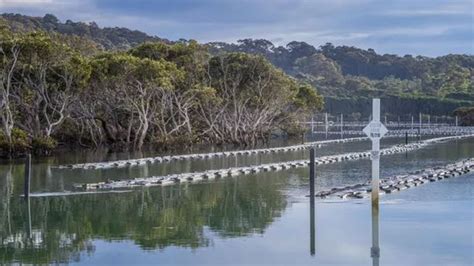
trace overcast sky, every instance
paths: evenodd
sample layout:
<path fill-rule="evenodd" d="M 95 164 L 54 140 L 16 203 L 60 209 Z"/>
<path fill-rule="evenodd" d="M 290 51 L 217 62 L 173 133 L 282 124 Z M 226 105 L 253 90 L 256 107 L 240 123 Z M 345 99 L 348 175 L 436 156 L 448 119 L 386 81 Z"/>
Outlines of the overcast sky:
<path fill-rule="evenodd" d="M 294 40 L 307 42 L 317 47 L 327 42 L 339 45 L 349 45 L 364 48 L 372 48 L 381 53 L 409 54 L 435 56 L 453 53 L 473 54 L 474 1 L 470 0 L 344 0 L 0 0 L 0 12 L 22 13 L 27 15 L 42 16 L 46 13 L 55 14 L 63 23 L 67 18 L 76 21 L 95 21 L 101 26 L 120 26 L 143 31 L 149 34 L 172 40 L 181 38 L 197 40 L 201 42 L 218 41 L 234 42 L 239 39 L 248 38 L 265 38 L 280 46 Z"/>

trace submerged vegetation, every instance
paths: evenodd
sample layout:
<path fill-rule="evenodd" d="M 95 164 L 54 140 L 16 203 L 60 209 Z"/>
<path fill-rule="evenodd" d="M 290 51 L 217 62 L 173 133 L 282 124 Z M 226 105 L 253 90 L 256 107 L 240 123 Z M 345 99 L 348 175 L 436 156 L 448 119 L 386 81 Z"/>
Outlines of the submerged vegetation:
<path fill-rule="evenodd" d="M 214 56 L 208 53 L 206 48 L 194 41 L 184 41 L 172 44 L 160 42 L 147 42 L 126 51 L 103 51 L 95 48 L 86 40 L 81 38 L 41 32 L 15 33 L 4 27 L 0 33 L 0 91 L 1 95 L 0 110 L 1 131 L 0 138 L 0 148 L 3 156 L 17 155 L 31 150 L 37 153 L 48 153 L 59 144 L 73 144 L 89 147 L 105 146 L 119 148 L 141 149 L 145 145 L 157 145 L 161 147 L 190 144 L 199 142 L 222 144 L 227 143 L 252 146 L 261 140 L 265 141 L 275 130 L 294 132 L 300 126 L 297 121 L 306 119 L 309 114 L 322 109 L 323 103 L 322 97 L 310 85 L 300 84 L 275 67 L 261 56 L 235 52 Z"/>

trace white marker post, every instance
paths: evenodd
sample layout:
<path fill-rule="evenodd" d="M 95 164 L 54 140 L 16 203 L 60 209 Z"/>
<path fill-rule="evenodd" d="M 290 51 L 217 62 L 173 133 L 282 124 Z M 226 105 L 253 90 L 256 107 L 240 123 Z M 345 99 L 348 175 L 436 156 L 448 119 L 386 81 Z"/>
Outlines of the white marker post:
<path fill-rule="evenodd" d="M 326 111 L 325 116 L 325 129 L 326 139 L 328 139 L 328 126 L 329 128 L 328 121 L 328 114 Z"/>
<path fill-rule="evenodd" d="M 341 112 L 341 119 L 340 117 L 341 121 L 340 119 L 341 125 L 340 129 L 341 139 L 343 139 L 343 115 Z"/>
<path fill-rule="evenodd" d="M 371 193 L 372 203 L 372 230 L 373 228 L 372 241 L 371 256 L 373 259 L 373 265 L 379 265 L 379 261 L 380 253 L 378 232 L 379 232 L 378 220 L 379 212 L 379 176 L 380 170 L 379 166 L 380 156 L 380 140 L 388 131 L 386 127 L 380 122 L 380 99 L 373 99 L 372 121 L 363 129 L 363 132 L 371 139 L 372 143 L 371 159 L 372 161 L 372 189 Z"/>

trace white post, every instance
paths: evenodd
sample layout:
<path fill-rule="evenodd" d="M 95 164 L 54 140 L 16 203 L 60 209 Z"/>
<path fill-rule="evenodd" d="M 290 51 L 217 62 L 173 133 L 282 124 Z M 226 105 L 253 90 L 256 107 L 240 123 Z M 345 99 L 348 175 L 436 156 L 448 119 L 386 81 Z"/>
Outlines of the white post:
<path fill-rule="evenodd" d="M 411 131 L 413 131 L 414 127 L 414 117 L 412 114 L 411 119 Z"/>
<path fill-rule="evenodd" d="M 364 133 L 371 139 L 372 143 L 371 159 L 372 161 L 372 189 L 371 193 L 372 203 L 372 242 L 371 255 L 374 265 L 379 265 L 380 250 L 379 245 L 379 198 L 379 194 L 380 154 L 380 139 L 387 133 L 387 129 L 380 121 L 380 99 L 373 99 L 372 121 L 363 129 Z"/>
<path fill-rule="evenodd" d="M 326 139 L 328 138 L 328 125 L 329 127 L 328 122 L 328 114 L 326 111 L 325 116 L 325 125 Z"/>
<path fill-rule="evenodd" d="M 311 134 L 314 134 L 314 113 L 311 118 Z"/>
<path fill-rule="evenodd" d="M 455 121 L 455 135 L 458 135 L 458 117 L 456 114 Z"/>
<path fill-rule="evenodd" d="M 422 122 L 422 114 L 420 111 L 419 116 L 419 127 L 421 130 Z"/>
<path fill-rule="evenodd" d="M 421 137 L 422 121 L 422 114 L 420 111 L 419 116 L 419 131 L 418 129 L 419 137 L 419 141 L 421 141 Z"/>
<path fill-rule="evenodd" d="M 343 115 L 341 112 L 341 119 L 340 123 L 341 121 L 341 126 L 340 131 L 341 129 L 341 139 L 343 139 Z"/>

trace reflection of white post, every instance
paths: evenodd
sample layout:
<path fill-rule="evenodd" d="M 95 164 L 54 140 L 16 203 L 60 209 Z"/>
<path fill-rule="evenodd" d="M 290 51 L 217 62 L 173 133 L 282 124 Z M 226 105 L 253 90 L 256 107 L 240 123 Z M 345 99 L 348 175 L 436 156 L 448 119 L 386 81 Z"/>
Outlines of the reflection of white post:
<path fill-rule="evenodd" d="M 414 118 L 412 114 L 411 119 L 411 131 L 413 131 L 414 127 Z"/>
<path fill-rule="evenodd" d="M 371 193 L 372 203 L 372 241 L 371 256 L 373 259 L 373 265 L 379 265 L 380 250 L 379 245 L 379 234 L 378 236 L 379 228 L 378 220 L 379 212 L 379 177 L 380 169 L 379 165 L 380 151 L 380 139 L 387 133 L 387 129 L 380 121 L 380 99 L 373 99 L 373 107 L 372 114 L 373 119 L 363 130 L 366 135 L 371 139 L 372 143 L 371 160 L 372 158 L 372 189 Z"/>
<path fill-rule="evenodd" d="M 430 121 L 431 123 L 430 119 L 430 115 L 428 115 L 428 128 L 431 128 L 431 124 Z"/>

